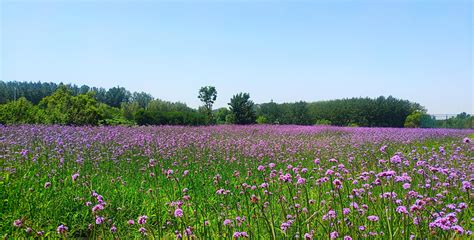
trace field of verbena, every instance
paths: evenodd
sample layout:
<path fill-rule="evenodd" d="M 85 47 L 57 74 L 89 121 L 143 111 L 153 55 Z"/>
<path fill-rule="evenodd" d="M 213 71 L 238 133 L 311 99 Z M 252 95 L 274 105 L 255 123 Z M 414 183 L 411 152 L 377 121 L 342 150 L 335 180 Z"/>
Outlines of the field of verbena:
<path fill-rule="evenodd" d="M 334 127 L 265 126 L 164 127 L 76 127 L 26 125 L 0 127 L 0 208 L 0 236 L 13 239 L 44 236 L 49 238 L 78 237 L 112 239 L 148 238 L 165 239 L 181 238 L 190 239 L 329 239 L 357 239 L 361 238 L 382 239 L 469 239 L 474 225 L 473 197 L 474 165 L 472 137 L 472 130 L 340 128 Z"/>

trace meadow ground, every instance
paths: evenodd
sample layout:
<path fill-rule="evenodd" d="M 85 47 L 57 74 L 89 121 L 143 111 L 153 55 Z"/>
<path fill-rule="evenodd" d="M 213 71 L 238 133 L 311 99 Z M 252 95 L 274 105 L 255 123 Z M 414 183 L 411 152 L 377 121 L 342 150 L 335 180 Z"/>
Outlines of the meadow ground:
<path fill-rule="evenodd" d="M 80 127 L 23 125 L 19 126 L 0 126 L 0 187 L 2 199 L 0 214 L 0 237 L 13 239 L 30 237 L 69 238 L 81 237 L 111 239 L 151 238 L 162 239 L 184 238 L 189 239 L 358 239 L 366 237 L 372 239 L 470 239 L 474 225 L 473 210 L 474 160 L 473 130 L 361 128 L 282 126 L 138 127 Z"/>

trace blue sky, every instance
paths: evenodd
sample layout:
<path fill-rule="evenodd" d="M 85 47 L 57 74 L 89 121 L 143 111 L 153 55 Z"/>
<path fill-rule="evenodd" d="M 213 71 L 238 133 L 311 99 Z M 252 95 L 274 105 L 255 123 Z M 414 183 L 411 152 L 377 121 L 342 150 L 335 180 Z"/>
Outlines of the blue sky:
<path fill-rule="evenodd" d="M 27 0 L 19 1 L 1 0 L 0 61 L 0 80 L 47 81 L 83 84 L 108 88 L 119 85 L 133 91 L 144 91 L 164 100 L 181 101 L 193 107 L 200 105 L 196 95 L 200 86 L 214 85 L 218 91 L 217 107 L 225 106 L 233 94 L 248 91 L 255 102 L 289 102 L 301 100 L 312 101 L 350 97 L 390 95 L 418 102 L 428 108 L 430 113 L 457 113 L 463 111 L 473 113 L 474 94 L 473 77 L 473 26 L 471 1 L 402 1 L 167 1 L 53 1 Z"/>

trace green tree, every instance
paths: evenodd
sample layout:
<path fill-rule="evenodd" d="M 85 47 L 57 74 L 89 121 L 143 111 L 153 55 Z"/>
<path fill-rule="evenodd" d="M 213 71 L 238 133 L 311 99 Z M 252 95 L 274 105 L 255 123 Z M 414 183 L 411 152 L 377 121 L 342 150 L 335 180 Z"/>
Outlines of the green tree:
<path fill-rule="evenodd" d="M 99 104 L 95 99 L 92 92 L 75 96 L 72 95 L 72 90 L 65 86 L 60 86 L 53 94 L 42 99 L 39 104 L 40 111 L 43 113 L 43 123 L 52 124 L 84 125 L 97 125 L 101 117 L 98 106 Z"/>
<path fill-rule="evenodd" d="M 276 124 L 280 123 L 280 122 L 283 117 L 283 112 L 281 109 L 281 105 L 276 103 L 272 100 L 268 103 L 265 103 L 257 105 L 256 110 L 256 111 L 257 116 L 263 116 L 267 119 L 268 123 Z"/>
<path fill-rule="evenodd" d="M 251 124 L 255 123 L 256 117 L 253 100 L 252 102 L 250 99 L 250 95 L 247 93 L 240 93 L 233 96 L 228 104 L 230 106 L 230 110 L 233 117 L 233 123 L 238 124 Z"/>
<path fill-rule="evenodd" d="M 138 102 L 132 102 L 130 103 L 122 103 L 120 110 L 124 118 L 130 121 L 134 121 L 136 113 L 141 109 Z"/>
<path fill-rule="evenodd" d="M 203 102 L 206 113 L 208 117 L 208 122 L 213 123 L 212 107 L 217 98 L 217 91 L 215 87 L 211 86 L 200 87 L 198 98 Z"/>
<path fill-rule="evenodd" d="M 42 122 L 48 124 L 69 124 L 69 113 L 73 105 L 72 101 L 72 91 L 65 86 L 60 86 L 53 94 L 44 98 L 40 101 L 38 105 L 40 109 L 44 114 L 44 118 Z"/>
<path fill-rule="evenodd" d="M 38 122 L 38 111 L 37 107 L 33 105 L 33 104 L 24 97 L 20 97 L 18 100 L 9 102 L 5 104 L 0 105 L 0 123 L 5 124 L 30 124 Z"/>
<path fill-rule="evenodd" d="M 404 127 L 411 128 L 417 128 L 421 127 L 421 121 L 423 117 L 424 113 L 423 113 L 419 111 L 416 111 L 407 116 L 404 125 Z"/>
<path fill-rule="evenodd" d="M 227 108 L 219 108 L 214 112 L 215 118 L 217 124 L 225 124 L 226 122 L 226 116 L 231 113 L 230 112 Z"/>
<path fill-rule="evenodd" d="M 150 94 L 143 92 L 134 92 L 132 95 L 132 102 L 136 102 L 142 108 L 147 108 L 148 104 L 154 99 Z"/>
<path fill-rule="evenodd" d="M 86 94 L 82 94 L 72 97 L 72 106 L 69 112 L 68 120 L 67 124 L 80 125 L 97 125 L 101 118 L 101 114 L 99 110 L 99 104 L 93 96 L 93 93 L 88 93 Z"/>
<path fill-rule="evenodd" d="M 122 103 L 129 102 L 131 95 L 129 91 L 122 87 L 113 87 L 108 90 L 105 95 L 105 103 L 113 107 L 120 107 Z"/>

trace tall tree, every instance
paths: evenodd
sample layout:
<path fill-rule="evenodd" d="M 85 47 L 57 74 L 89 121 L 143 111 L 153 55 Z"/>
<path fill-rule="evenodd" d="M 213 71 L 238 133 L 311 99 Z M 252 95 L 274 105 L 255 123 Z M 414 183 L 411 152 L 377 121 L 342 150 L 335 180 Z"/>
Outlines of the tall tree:
<path fill-rule="evenodd" d="M 217 92 L 215 87 L 211 86 L 200 87 L 198 98 L 204 103 L 204 107 L 207 115 L 208 116 L 208 120 L 211 124 L 213 122 L 212 107 L 217 98 Z"/>
<path fill-rule="evenodd" d="M 256 117 L 253 100 L 252 102 L 250 99 L 250 95 L 247 93 L 240 93 L 233 96 L 228 104 L 230 106 L 230 110 L 232 114 L 233 119 L 233 123 L 238 124 L 251 124 L 255 123 Z"/>
<path fill-rule="evenodd" d="M 146 108 L 147 106 L 153 99 L 152 95 L 149 94 L 144 92 L 134 92 L 132 95 L 132 102 L 137 102 L 138 104 L 141 108 Z"/>
<path fill-rule="evenodd" d="M 106 97 L 105 102 L 107 104 L 113 107 L 119 107 L 123 103 L 129 102 L 131 95 L 129 91 L 122 87 L 113 87 L 108 90 L 105 97 Z"/>

